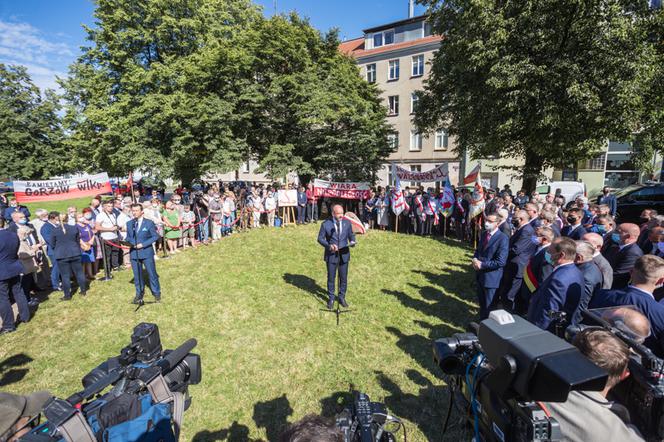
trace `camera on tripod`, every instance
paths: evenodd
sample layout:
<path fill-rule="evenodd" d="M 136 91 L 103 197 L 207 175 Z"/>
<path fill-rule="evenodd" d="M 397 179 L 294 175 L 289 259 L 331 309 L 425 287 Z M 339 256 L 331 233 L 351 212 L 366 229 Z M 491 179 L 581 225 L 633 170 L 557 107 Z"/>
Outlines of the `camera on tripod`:
<path fill-rule="evenodd" d="M 173 442 L 178 440 L 183 414 L 191 402 L 188 392 L 188 386 L 198 384 L 202 378 L 200 356 L 191 352 L 198 343 L 191 338 L 174 350 L 163 351 L 157 324 L 141 323 L 134 328 L 130 344 L 121 350 L 120 355 L 109 359 L 95 368 L 82 379 L 83 390 L 73 394 L 65 400 L 54 398 L 45 405 L 42 415 L 48 420 L 19 440 L 28 442 L 47 441 L 86 442 L 124 440 L 160 440 L 166 442 Z M 112 386 L 108 392 L 101 393 Z"/>
<path fill-rule="evenodd" d="M 395 442 L 396 438 L 395 434 L 404 426 L 399 419 L 388 414 L 386 407 L 383 403 L 375 402 L 371 402 L 368 395 L 357 391 L 351 390 L 353 395 L 353 402 L 352 406 L 345 408 L 341 413 L 336 416 L 336 426 L 344 433 L 344 442 Z M 405 439 L 405 427 L 404 429 L 404 441 Z"/>
<path fill-rule="evenodd" d="M 489 318 L 472 327 L 474 333 L 458 333 L 451 337 L 436 340 L 433 347 L 434 359 L 447 377 L 447 382 L 450 388 L 450 399 L 460 410 L 474 428 L 476 440 L 491 441 L 556 441 L 562 438 L 558 422 L 541 406 L 540 402 L 565 402 L 570 392 L 575 390 L 600 391 L 606 386 L 607 374 L 583 356 L 574 346 L 546 331 L 542 330 L 520 317 L 499 310 L 491 312 Z"/>

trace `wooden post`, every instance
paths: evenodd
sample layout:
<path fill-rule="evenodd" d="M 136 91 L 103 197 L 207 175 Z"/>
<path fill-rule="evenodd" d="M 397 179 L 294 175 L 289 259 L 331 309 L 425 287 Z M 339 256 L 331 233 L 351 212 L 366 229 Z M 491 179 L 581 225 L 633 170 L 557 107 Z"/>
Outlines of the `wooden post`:
<path fill-rule="evenodd" d="M 399 219 L 399 215 L 396 215 L 395 229 L 395 233 L 398 233 Z"/>
<path fill-rule="evenodd" d="M 447 217 L 445 216 L 443 216 L 443 238 L 446 238 L 446 231 Z"/>

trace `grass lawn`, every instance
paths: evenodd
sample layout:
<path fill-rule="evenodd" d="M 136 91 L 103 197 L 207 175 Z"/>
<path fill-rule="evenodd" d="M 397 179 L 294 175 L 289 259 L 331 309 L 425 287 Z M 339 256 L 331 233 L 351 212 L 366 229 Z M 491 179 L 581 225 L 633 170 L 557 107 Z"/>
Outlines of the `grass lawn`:
<path fill-rule="evenodd" d="M 390 412 L 406 421 L 409 441 L 439 440 L 447 399 L 438 368 L 432 362 L 431 340 L 461 331 L 476 313 L 469 249 L 425 238 L 374 231 L 359 237 L 350 265 L 348 298 L 352 309 L 336 327 L 334 315 L 319 311 L 324 305 L 325 271 L 321 247 L 316 244 L 318 225 L 294 228 L 261 230 L 238 234 L 211 246 L 185 252 L 157 263 L 163 290 L 162 304 L 148 304 L 135 313 L 130 272 L 119 272 L 111 282 L 95 282 L 86 298 L 75 297 L 70 303 L 61 303 L 55 296 L 41 305 L 33 321 L 0 340 L 0 384 L 2 390 L 25 393 L 45 388 L 64 398 L 81 388 L 80 379 L 92 368 L 128 344 L 133 326 L 142 321 L 158 323 L 164 348 L 173 348 L 192 336 L 198 339 L 203 368 L 203 383 L 190 389 L 194 402 L 185 415 L 183 440 L 208 441 L 275 440 L 284 425 L 312 412 L 332 415 L 342 408 L 350 384 L 369 394 L 372 400 L 385 402 Z"/>

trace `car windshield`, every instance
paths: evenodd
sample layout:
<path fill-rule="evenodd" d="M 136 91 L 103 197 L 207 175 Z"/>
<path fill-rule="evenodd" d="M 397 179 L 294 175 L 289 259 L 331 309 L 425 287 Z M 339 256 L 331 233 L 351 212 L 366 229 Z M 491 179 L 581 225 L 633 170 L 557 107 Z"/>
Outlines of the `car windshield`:
<path fill-rule="evenodd" d="M 631 185 L 616 192 L 615 193 L 616 197 L 620 197 L 630 193 L 643 187 L 642 185 Z"/>

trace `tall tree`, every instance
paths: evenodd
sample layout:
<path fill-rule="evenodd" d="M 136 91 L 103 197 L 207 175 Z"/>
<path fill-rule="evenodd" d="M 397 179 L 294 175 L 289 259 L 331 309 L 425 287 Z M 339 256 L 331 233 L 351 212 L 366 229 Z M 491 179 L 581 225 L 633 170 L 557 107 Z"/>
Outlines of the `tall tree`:
<path fill-rule="evenodd" d="M 30 78 L 25 67 L 0 64 L 0 154 L 3 164 L 2 175 L 18 179 L 43 179 L 62 172 L 66 169 L 66 157 L 62 144 L 63 134 L 58 115 L 59 107 L 58 98 L 53 91 L 47 90 L 42 94 Z"/>
<path fill-rule="evenodd" d="M 484 158 L 492 155 L 523 160 L 524 166 L 518 166 L 526 189 L 533 189 L 544 168 L 566 166 L 595 155 L 608 138 L 626 140 L 639 129 L 644 105 L 644 91 L 654 75 L 656 58 L 642 21 L 652 14 L 645 0 L 601 0 L 590 2 L 583 0 L 420 0 L 429 7 L 433 29 L 444 37 L 432 63 L 432 72 L 421 98 L 415 120 L 420 130 L 431 131 L 444 126 L 457 138 L 459 152 L 468 151 L 473 158 Z"/>

